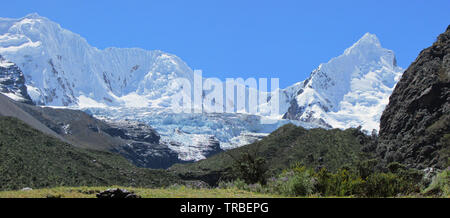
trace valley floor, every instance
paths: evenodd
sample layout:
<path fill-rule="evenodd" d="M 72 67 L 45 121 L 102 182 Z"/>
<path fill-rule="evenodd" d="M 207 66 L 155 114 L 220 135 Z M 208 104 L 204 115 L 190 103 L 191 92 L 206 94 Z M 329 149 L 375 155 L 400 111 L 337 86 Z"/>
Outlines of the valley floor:
<path fill-rule="evenodd" d="M 182 187 L 170 188 L 151 189 L 145 188 L 114 187 L 115 188 L 122 188 L 135 193 L 143 198 L 276 198 L 281 196 L 251 192 L 240 190 L 236 188 L 224 189 L 194 189 L 181 186 Z M 107 189 L 112 187 L 59 187 L 55 188 L 36 189 L 24 191 L 20 190 L 16 191 L 0 191 L 0 198 L 96 198 L 96 194 Z"/>
<path fill-rule="evenodd" d="M 38 189 L 28 190 L 24 191 L 20 190 L 12 191 L 0 191 L 0 198 L 96 198 L 96 194 L 110 188 L 119 188 L 128 190 L 144 198 L 286 198 L 287 196 L 251 192 L 235 188 L 219 189 L 220 188 L 212 189 L 197 189 L 187 188 L 183 186 L 180 187 L 152 189 L 146 188 L 136 188 L 118 187 L 62 187 Z M 401 198 L 421 198 L 426 196 L 414 196 L 398 196 Z M 320 198 L 324 196 L 311 195 L 306 197 L 310 198 Z M 347 196 L 345 197 L 337 197 L 340 198 L 352 198 L 352 196 Z M 335 198 L 331 196 L 327 196 L 324 198 Z M 450 198 L 450 196 L 446 196 L 445 198 Z"/>

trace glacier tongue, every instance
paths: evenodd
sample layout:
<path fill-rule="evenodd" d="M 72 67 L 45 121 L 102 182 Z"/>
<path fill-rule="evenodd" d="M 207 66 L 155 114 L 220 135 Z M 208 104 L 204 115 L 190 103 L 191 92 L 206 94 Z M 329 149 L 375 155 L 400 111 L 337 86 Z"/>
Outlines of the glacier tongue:
<path fill-rule="evenodd" d="M 153 127 L 161 135 L 161 141 L 169 145 L 170 148 L 179 154 L 179 159 L 186 161 L 195 161 L 200 160 L 220 150 L 225 150 L 235 148 L 258 140 L 285 124 L 290 123 L 307 128 L 316 128 L 321 126 L 293 120 L 277 120 L 271 124 L 264 124 L 260 122 L 261 117 L 257 115 L 230 113 L 173 113 L 169 110 L 162 111 L 158 109 L 138 108 L 113 108 L 85 108 L 84 111 L 100 119 L 105 119 L 122 120 L 131 119 L 146 123 Z"/>

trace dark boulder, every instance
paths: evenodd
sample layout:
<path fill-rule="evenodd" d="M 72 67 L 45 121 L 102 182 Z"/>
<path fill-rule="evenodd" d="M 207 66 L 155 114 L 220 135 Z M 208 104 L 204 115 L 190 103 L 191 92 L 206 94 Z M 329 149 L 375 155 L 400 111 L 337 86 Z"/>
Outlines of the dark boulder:
<path fill-rule="evenodd" d="M 108 189 L 104 191 L 97 194 L 96 197 L 98 198 L 105 199 L 124 198 L 140 198 L 140 196 L 139 196 L 134 193 L 124 189 L 114 188 L 110 189 Z"/>

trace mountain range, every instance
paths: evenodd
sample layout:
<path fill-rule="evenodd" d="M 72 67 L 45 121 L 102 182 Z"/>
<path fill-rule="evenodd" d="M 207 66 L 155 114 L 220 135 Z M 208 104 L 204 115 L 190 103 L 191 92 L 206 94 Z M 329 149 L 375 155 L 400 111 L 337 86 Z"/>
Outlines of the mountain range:
<path fill-rule="evenodd" d="M 448 172 L 450 161 L 450 25 L 431 47 L 424 49 L 405 71 L 396 65 L 394 52 L 383 48 L 375 35 L 368 33 L 337 57 L 317 67 L 307 79 L 267 94 L 267 102 L 259 102 L 262 109 L 254 113 L 238 111 L 223 113 L 177 113 L 170 110 L 169 103 L 181 90 L 168 84 L 179 77 L 195 81 L 194 71 L 174 55 L 158 51 L 112 48 L 102 50 L 89 46 L 83 38 L 36 14 L 32 14 L 20 19 L 0 18 L 0 172 L 0 191 L 30 187 L 121 185 L 145 187 L 165 187 L 176 184 L 193 185 L 197 187 L 216 186 L 224 182 L 240 179 L 236 169 L 261 176 L 266 180 L 279 175 L 281 183 L 288 183 L 289 167 L 295 166 L 301 172 L 314 172 L 326 177 L 340 175 L 348 182 L 349 172 L 357 173 L 369 189 L 380 190 L 405 187 L 398 182 L 416 183 L 412 190 L 394 191 L 386 197 L 420 192 L 421 186 L 428 187 L 423 193 L 448 193 Z M 278 114 L 268 115 L 266 105 L 275 99 L 275 95 L 279 96 L 280 106 Z M 306 179 L 307 184 L 317 180 Z M 245 96 L 251 91 L 247 86 Z M 142 168 L 166 168 L 164 170 Z M 336 174 L 322 173 L 328 170 Z"/>
<path fill-rule="evenodd" d="M 39 106 L 62 107 L 82 110 L 97 118 L 118 122 L 125 119 L 142 122 L 154 128 L 160 135 L 160 140 L 183 161 L 194 161 L 206 158 L 208 151 L 213 147 L 218 145 L 220 150 L 235 148 L 258 140 L 284 125 L 290 123 L 307 128 L 345 128 L 361 126 L 366 131 L 379 130 L 379 120 L 390 95 L 403 72 L 402 68 L 396 65 L 394 52 L 382 47 L 376 35 L 368 33 L 338 56 L 325 63 L 319 65 L 306 80 L 298 82 L 284 89 L 278 89 L 268 94 L 268 101 L 273 100 L 275 95 L 279 96 L 279 112 L 273 116 L 267 116 L 267 110 L 260 110 L 255 113 L 173 113 L 169 107 L 172 99 L 180 90 L 169 85 L 175 78 L 183 78 L 193 82 L 194 71 L 177 56 L 160 51 L 148 51 L 137 48 L 108 48 L 101 50 L 89 45 L 84 38 L 63 28 L 58 24 L 37 14 L 31 14 L 19 19 L 0 18 L 0 53 L 2 57 L 0 85 L 2 93 L 12 98 L 30 102 Z M 274 120 L 269 124 L 264 124 L 263 119 Z M 260 106 L 269 102 L 259 102 Z"/>

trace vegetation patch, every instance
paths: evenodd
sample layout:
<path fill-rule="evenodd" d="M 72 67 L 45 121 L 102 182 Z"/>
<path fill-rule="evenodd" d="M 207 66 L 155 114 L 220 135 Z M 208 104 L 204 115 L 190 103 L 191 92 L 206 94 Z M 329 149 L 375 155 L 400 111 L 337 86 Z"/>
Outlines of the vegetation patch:
<path fill-rule="evenodd" d="M 264 184 L 264 180 L 277 175 L 297 162 L 307 167 L 318 168 L 324 167 L 332 171 L 335 171 L 344 166 L 354 167 L 360 161 L 370 158 L 370 154 L 362 151 L 366 147 L 371 146 L 374 142 L 376 136 L 369 136 L 364 133 L 358 128 L 343 130 L 337 129 L 327 130 L 318 128 L 308 130 L 288 123 L 260 141 L 245 146 L 220 153 L 207 159 L 190 164 L 178 164 L 171 167 L 170 170 L 185 179 L 195 179 L 202 180 L 215 187 L 221 181 L 230 181 L 239 178 L 244 180 L 248 183 L 254 183 L 257 181 Z"/>
<path fill-rule="evenodd" d="M 233 181 L 223 182 L 219 184 L 219 188 L 236 188 L 248 191 L 269 194 L 276 194 L 289 197 L 390 197 L 424 197 L 428 196 L 441 197 L 449 197 L 449 175 L 448 170 L 438 174 L 428 188 L 417 182 L 417 175 L 423 176 L 420 171 L 397 169 L 396 173 L 391 171 L 385 172 L 372 172 L 363 176 L 358 172 L 362 171 L 342 168 L 333 173 L 324 168 L 316 170 L 297 164 L 278 175 L 269 179 L 265 185 L 259 183 L 253 184 L 247 184 L 243 179 L 238 179 Z"/>

